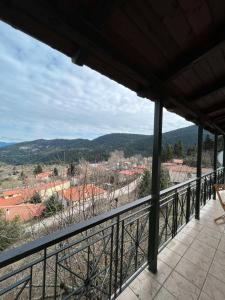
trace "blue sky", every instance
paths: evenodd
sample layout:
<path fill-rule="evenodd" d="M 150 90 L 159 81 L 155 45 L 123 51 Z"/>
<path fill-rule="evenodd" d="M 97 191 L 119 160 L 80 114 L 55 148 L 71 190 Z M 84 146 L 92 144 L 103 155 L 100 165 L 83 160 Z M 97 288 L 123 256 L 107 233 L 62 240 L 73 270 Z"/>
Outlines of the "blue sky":
<path fill-rule="evenodd" d="M 20 141 L 44 138 L 48 139 L 57 138 L 94 138 L 103 134 L 115 132 L 125 132 L 145 134 L 152 134 L 153 122 L 154 104 L 149 100 L 137 97 L 135 93 L 87 67 L 81 67 L 74 65 L 68 57 L 0 21 L 0 102 L 1 106 L 0 113 L 0 140 L 7 141 Z M 191 124 L 182 118 L 165 110 L 164 114 L 163 131 L 167 131 L 187 126 Z"/>

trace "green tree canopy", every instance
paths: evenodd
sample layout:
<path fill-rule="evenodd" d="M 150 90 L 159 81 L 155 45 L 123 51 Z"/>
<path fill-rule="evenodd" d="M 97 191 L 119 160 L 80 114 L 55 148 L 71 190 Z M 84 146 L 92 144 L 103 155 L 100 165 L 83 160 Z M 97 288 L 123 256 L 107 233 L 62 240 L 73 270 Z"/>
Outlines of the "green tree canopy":
<path fill-rule="evenodd" d="M 58 174 L 58 169 L 55 167 L 53 170 L 53 175 L 57 177 L 59 173 Z"/>
<path fill-rule="evenodd" d="M 64 208 L 63 207 L 62 203 L 60 203 L 57 197 L 58 196 L 52 195 L 45 203 L 46 207 L 43 213 L 44 217 L 48 217 L 51 216 L 60 211 Z"/>
<path fill-rule="evenodd" d="M 151 194 L 152 190 L 151 185 L 152 178 L 150 170 L 149 172 L 147 169 L 143 175 L 143 176 L 139 186 L 139 198 L 144 197 Z M 169 187 L 170 183 L 169 173 L 167 169 L 161 168 L 160 177 L 160 189 L 162 190 L 168 187 Z"/>
<path fill-rule="evenodd" d="M 17 241 L 21 234 L 22 230 L 21 223 L 19 217 L 17 217 L 12 221 L 8 221 L 6 220 L 4 212 L 1 210 L 0 211 L 0 251 L 3 251 L 15 242 Z"/>
<path fill-rule="evenodd" d="M 43 172 L 43 170 L 40 164 L 39 164 L 34 168 L 33 172 L 35 176 L 36 175 Z"/>
<path fill-rule="evenodd" d="M 41 197 L 39 193 L 37 191 L 32 197 L 30 200 L 30 203 L 35 204 L 41 203 L 42 201 L 41 202 Z"/>

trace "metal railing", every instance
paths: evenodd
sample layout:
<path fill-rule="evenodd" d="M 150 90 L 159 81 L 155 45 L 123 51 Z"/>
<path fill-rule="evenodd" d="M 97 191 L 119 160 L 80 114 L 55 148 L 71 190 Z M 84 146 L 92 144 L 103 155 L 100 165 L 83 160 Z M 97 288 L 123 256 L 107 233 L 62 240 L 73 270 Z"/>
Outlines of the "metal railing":
<path fill-rule="evenodd" d="M 71 226 L 14 249 L 7 250 L 0 254 L 0 299 L 62 299 L 103 299 L 115 299 L 122 291 L 147 265 L 149 248 L 152 243 L 148 243 L 149 231 L 149 219 L 151 215 L 151 195 L 83 222 Z M 161 191 L 160 196 L 159 241 L 159 251 L 163 248 L 191 218 L 195 212 L 196 190 L 197 181 L 201 179 L 201 207 L 212 197 L 214 181 L 223 182 L 224 178 L 224 170 L 221 168 L 216 171 L 204 175 L 199 179 L 194 179 Z"/>

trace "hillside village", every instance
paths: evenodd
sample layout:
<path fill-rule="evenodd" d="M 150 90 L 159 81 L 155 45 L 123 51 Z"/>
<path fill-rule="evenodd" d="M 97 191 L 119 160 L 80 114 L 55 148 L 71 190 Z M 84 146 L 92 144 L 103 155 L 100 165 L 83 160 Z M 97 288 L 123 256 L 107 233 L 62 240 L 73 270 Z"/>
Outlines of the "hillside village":
<path fill-rule="evenodd" d="M 150 177 L 151 179 L 152 160 L 151 156 L 143 156 L 139 154 L 131 156 L 126 156 L 123 150 L 115 150 L 110 152 L 107 160 L 86 161 L 83 157 L 77 162 L 68 163 L 60 160 L 56 163 L 21 164 L 23 165 L 0 163 L 0 217 L 5 223 L 5 228 L 11 228 L 13 238 L 6 240 L 4 248 L 18 241 L 18 236 L 30 239 L 34 239 L 71 224 L 83 221 L 99 214 L 133 201 L 144 196 L 151 194 Z M 180 139 L 174 144 L 166 144 L 162 150 L 161 179 L 160 188 L 164 189 L 191 179 L 196 178 L 196 145 L 185 147 Z M 204 152 L 202 174 L 212 171 L 211 158 L 212 141 L 207 134 L 203 144 Z"/>
<path fill-rule="evenodd" d="M 82 165 L 76 165 L 76 169 L 73 174 L 68 174 L 68 167 L 64 166 L 59 168 L 61 172 L 54 176 L 54 170 L 58 170 L 55 166 L 52 170 L 52 166 L 45 166 L 44 170 L 36 175 L 32 174 L 28 175 L 21 179 L 22 185 L 19 187 L 4 189 L 0 189 L 0 209 L 4 212 L 6 220 L 12 220 L 18 216 L 24 223 L 32 219 L 42 217 L 46 208 L 46 204 L 49 199 L 56 199 L 63 207 L 63 209 L 73 206 L 82 201 L 88 202 L 88 200 L 95 198 L 107 198 L 108 192 L 118 190 L 141 178 L 146 170 L 150 170 L 151 166 L 151 158 L 133 157 L 128 159 L 118 158 L 118 153 L 107 162 L 103 162 L 99 163 Z M 169 185 L 177 184 L 196 177 L 196 168 L 185 165 L 183 159 L 174 159 L 168 162 L 163 162 L 162 167 L 168 172 L 169 180 Z M 211 172 L 211 168 L 202 168 L 203 173 Z"/>

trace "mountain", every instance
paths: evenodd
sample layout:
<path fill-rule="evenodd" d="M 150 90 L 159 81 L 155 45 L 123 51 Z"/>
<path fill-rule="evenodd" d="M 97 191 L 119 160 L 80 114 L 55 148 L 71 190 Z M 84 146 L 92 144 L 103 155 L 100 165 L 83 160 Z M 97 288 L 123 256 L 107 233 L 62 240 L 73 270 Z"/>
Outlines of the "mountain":
<path fill-rule="evenodd" d="M 3 148 L 10 145 L 15 144 L 13 143 L 12 143 L 0 141 L 0 148 Z"/>
<path fill-rule="evenodd" d="M 113 133 L 101 136 L 93 140 L 83 139 L 74 139 L 70 140 L 64 139 L 60 139 L 46 140 L 42 139 L 19 143 L 11 145 L 7 145 L 3 148 L 0 148 L 0 161 L 11 164 L 38 163 L 40 162 L 45 163 L 51 163 L 61 161 L 66 162 L 77 161 L 82 158 L 92 162 L 97 161 L 104 160 L 108 158 L 110 152 L 116 150 L 123 150 L 126 156 L 129 156 L 137 154 L 147 155 L 151 155 L 153 140 L 153 136 L 151 135 L 128 134 L 124 133 Z M 163 144 L 175 144 L 179 139 L 183 142 L 185 149 L 197 143 L 197 126 L 194 125 L 164 133 L 163 136 Z"/>

